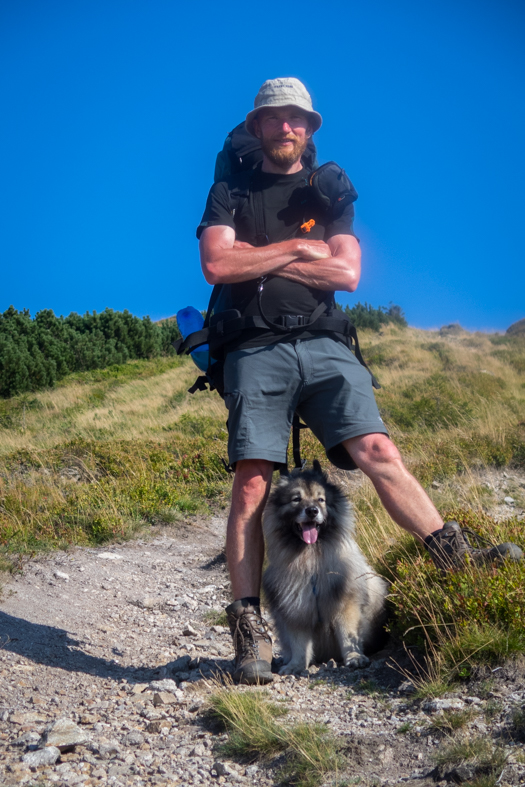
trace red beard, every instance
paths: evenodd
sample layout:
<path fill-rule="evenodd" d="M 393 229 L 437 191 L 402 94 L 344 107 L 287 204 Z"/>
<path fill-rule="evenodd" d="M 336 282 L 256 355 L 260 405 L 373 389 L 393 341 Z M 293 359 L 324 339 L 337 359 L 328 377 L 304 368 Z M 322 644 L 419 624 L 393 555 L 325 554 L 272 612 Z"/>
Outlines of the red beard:
<path fill-rule="evenodd" d="M 261 140 L 261 148 L 268 159 L 274 164 L 279 167 L 289 166 L 295 164 L 302 156 L 306 148 L 308 141 L 306 136 L 302 142 L 294 134 L 289 134 L 284 139 L 292 141 L 293 146 L 288 148 L 280 148 L 275 140 L 270 140 L 263 137 Z"/>

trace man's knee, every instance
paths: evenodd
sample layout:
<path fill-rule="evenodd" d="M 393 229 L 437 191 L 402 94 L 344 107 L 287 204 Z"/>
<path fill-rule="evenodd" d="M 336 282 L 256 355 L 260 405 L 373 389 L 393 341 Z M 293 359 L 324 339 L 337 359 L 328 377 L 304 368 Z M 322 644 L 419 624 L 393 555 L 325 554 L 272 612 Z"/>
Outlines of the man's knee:
<path fill-rule="evenodd" d="M 265 460 L 251 459 L 237 461 L 235 469 L 235 475 L 232 494 L 232 502 L 242 502 L 247 504 L 251 503 L 257 505 L 258 502 L 265 499 L 270 487 L 273 471 L 273 463 Z"/>
<path fill-rule="evenodd" d="M 373 433 L 350 439 L 344 442 L 345 447 L 358 466 L 365 472 L 369 469 L 377 468 L 399 464 L 402 464 L 401 456 L 397 448 L 387 435 L 380 433 Z"/>

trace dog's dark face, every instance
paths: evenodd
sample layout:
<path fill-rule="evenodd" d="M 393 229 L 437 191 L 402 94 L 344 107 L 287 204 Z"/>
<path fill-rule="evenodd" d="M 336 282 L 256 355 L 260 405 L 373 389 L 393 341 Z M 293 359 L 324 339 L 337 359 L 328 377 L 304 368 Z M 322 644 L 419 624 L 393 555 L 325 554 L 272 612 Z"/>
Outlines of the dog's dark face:
<path fill-rule="evenodd" d="M 333 484 L 329 483 L 318 462 L 314 462 L 314 469 L 295 473 L 283 478 L 272 494 L 268 506 L 268 512 L 279 524 L 280 537 L 288 541 L 300 540 L 309 545 L 335 534 L 336 524 L 348 510 L 348 505 L 341 490 Z"/>

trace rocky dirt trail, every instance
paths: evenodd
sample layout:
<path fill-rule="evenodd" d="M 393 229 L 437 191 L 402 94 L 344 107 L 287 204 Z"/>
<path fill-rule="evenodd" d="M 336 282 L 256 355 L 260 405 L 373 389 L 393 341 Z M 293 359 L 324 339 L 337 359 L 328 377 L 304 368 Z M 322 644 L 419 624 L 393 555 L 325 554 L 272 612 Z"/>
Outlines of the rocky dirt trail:
<path fill-rule="evenodd" d="M 97 549 L 74 549 L 36 558 L 24 564 L 22 571 L 9 579 L 0 602 L 0 785 L 13 785 L 199 785 L 276 784 L 278 761 L 233 763 L 219 754 L 220 736 L 206 711 L 214 674 L 229 671 L 232 648 L 228 630 L 214 623 L 214 614 L 230 602 L 229 583 L 223 556 L 225 518 L 217 516 L 207 520 L 193 520 L 170 529 L 158 529 L 148 538 Z M 444 735 L 432 723 L 445 708 L 472 709 L 468 723 L 473 736 L 483 736 L 504 745 L 507 760 L 499 785 L 525 784 L 524 746 L 509 735 L 511 715 L 525 704 L 525 670 L 519 665 L 497 669 L 436 702 L 413 701 L 410 696 L 413 687 L 389 665 L 392 657 L 403 665 L 404 654 L 391 648 L 374 656 L 369 668 L 355 672 L 330 664 L 312 668 L 301 676 L 277 677 L 267 690 L 269 698 L 287 703 L 290 719 L 323 722 L 340 738 L 349 767 L 326 784 L 396 785 L 406 783 L 421 787 L 450 784 L 474 777 L 470 766 L 437 770 L 433 755 L 444 745 Z M 241 688 L 237 691 L 262 691 L 257 688 Z"/>

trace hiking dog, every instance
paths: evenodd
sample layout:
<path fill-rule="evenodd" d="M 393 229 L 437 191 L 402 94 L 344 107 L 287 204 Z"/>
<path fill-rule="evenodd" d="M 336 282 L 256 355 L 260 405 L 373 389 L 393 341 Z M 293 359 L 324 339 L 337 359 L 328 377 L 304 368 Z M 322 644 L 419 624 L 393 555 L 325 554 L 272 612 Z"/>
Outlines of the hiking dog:
<path fill-rule="evenodd" d="M 263 522 L 269 565 L 263 576 L 263 585 L 269 607 L 279 635 L 285 662 L 279 673 L 288 674 L 307 668 L 312 661 L 325 662 L 332 658 L 352 668 L 364 667 L 370 662 L 365 653 L 377 649 L 384 634 L 385 600 L 388 589 L 387 582 L 374 573 L 353 538 L 353 518 L 350 506 L 341 489 L 328 481 L 318 462 L 314 461 L 313 469 L 283 477 L 271 495 L 265 511 Z"/>

